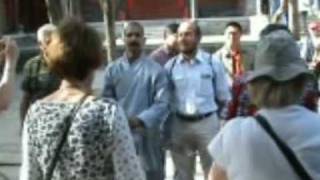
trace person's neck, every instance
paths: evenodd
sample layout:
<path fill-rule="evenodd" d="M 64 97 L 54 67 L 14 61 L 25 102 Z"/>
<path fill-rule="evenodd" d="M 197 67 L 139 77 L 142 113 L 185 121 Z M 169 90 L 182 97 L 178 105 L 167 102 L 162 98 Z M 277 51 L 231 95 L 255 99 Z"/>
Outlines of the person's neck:
<path fill-rule="evenodd" d="M 175 48 L 170 46 L 166 44 L 164 44 L 164 48 L 168 51 L 169 54 L 177 54 L 178 52 Z"/>
<path fill-rule="evenodd" d="M 131 52 L 129 51 L 127 53 L 126 52 L 127 58 L 130 64 L 131 64 L 137 61 L 141 57 L 142 53 L 142 51 L 136 52 Z"/>
<path fill-rule="evenodd" d="M 189 52 L 183 52 L 182 54 L 185 60 L 187 60 L 189 62 L 193 59 L 194 59 L 197 53 L 197 49 L 194 50 Z"/>
<path fill-rule="evenodd" d="M 86 93 L 90 93 L 92 91 L 91 86 L 91 78 L 88 78 L 84 81 L 71 80 L 63 79 L 61 82 L 60 88 L 59 89 L 60 91 L 71 92 Z"/>
<path fill-rule="evenodd" d="M 241 51 L 241 47 L 240 44 L 234 43 L 236 44 L 234 44 L 227 48 L 231 53 L 237 53 Z"/>

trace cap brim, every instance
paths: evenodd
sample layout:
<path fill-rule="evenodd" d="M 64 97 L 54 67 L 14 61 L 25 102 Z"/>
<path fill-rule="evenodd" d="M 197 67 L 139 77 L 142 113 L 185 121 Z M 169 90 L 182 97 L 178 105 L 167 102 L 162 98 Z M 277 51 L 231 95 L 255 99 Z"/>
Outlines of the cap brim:
<path fill-rule="evenodd" d="M 300 65 L 290 65 L 292 66 L 280 67 L 276 69 L 272 67 L 268 67 L 260 68 L 259 69 L 248 74 L 247 78 L 246 79 L 247 82 L 250 82 L 258 78 L 263 77 L 268 77 L 275 81 L 281 82 L 290 80 L 298 76 L 303 74 L 313 76 L 313 73 L 305 67 L 304 67 Z"/>

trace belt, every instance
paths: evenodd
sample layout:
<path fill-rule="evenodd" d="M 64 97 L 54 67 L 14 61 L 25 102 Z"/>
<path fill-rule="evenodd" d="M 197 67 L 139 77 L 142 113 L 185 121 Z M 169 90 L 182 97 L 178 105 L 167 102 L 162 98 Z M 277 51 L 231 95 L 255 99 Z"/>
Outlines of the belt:
<path fill-rule="evenodd" d="M 192 115 L 188 115 L 180 113 L 177 112 L 176 115 L 179 119 L 186 121 L 188 121 L 192 122 L 204 119 L 209 117 L 215 112 L 204 113 L 206 114 Z"/>

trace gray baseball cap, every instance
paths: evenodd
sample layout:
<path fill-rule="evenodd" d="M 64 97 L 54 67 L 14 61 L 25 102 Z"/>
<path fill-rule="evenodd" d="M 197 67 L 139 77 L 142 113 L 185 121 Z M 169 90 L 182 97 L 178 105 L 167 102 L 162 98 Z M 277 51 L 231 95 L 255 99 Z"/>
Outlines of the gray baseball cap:
<path fill-rule="evenodd" d="M 284 30 L 276 30 L 262 37 L 258 43 L 255 55 L 254 68 L 252 72 L 248 76 L 247 80 L 250 81 L 254 80 L 260 77 L 268 77 L 274 80 L 279 82 L 284 81 L 291 80 L 299 75 L 304 74 L 312 76 L 312 73 L 309 71 L 305 62 L 300 56 L 300 52 L 297 44 L 295 40 L 291 34 Z"/>

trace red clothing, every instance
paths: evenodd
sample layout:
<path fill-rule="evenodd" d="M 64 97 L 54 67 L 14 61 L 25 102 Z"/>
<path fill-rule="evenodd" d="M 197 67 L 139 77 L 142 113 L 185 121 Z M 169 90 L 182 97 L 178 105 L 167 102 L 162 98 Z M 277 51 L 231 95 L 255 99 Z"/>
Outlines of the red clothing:
<path fill-rule="evenodd" d="M 246 75 L 244 73 L 243 75 L 239 75 L 235 77 L 232 86 L 232 101 L 229 103 L 228 108 L 226 119 L 227 120 L 237 117 L 242 116 L 252 116 L 256 113 L 257 109 L 251 102 L 248 90 L 247 84 L 245 80 L 246 79 Z"/>
<path fill-rule="evenodd" d="M 232 71 L 233 75 L 233 78 L 235 78 L 235 77 L 243 75 L 244 71 L 243 63 L 242 60 L 242 56 L 240 52 L 236 52 L 231 54 L 232 61 L 233 73 Z"/>

